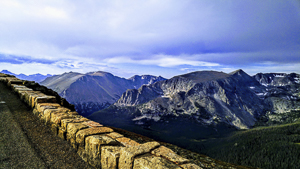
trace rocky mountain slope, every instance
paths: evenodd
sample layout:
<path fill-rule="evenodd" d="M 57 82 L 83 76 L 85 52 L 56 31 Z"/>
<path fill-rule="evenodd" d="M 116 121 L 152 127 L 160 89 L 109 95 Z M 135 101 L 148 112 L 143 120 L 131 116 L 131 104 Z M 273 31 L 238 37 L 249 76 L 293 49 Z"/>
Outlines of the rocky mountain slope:
<path fill-rule="evenodd" d="M 201 140 L 209 138 L 222 137 L 238 129 L 247 129 L 252 128 L 257 125 L 268 125 L 292 121 L 293 117 L 300 117 L 299 111 L 300 107 L 299 83 L 297 74 L 279 75 L 274 74 L 273 80 L 267 81 L 270 77 L 264 74 L 259 74 L 252 77 L 242 70 L 238 70 L 228 74 L 222 72 L 210 71 L 200 71 L 174 77 L 168 80 L 161 81 L 148 85 L 144 85 L 138 89 L 130 89 L 123 93 L 119 100 L 108 108 L 93 114 L 88 117 L 103 124 L 122 128 L 154 138 L 158 140 L 165 141 L 190 149 L 196 148 L 199 153 L 203 147 Z"/>
<path fill-rule="evenodd" d="M 256 91 L 256 94 L 262 99 L 263 99 L 267 106 L 267 110 L 265 114 L 259 118 L 259 125 L 265 125 L 280 124 L 287 123 L 295 121 L 300 118 L 299 109 L 300 111 L 300 75 L 295 73 L 288 74 L 282 73 L 269 73 L 265 74 L 259 73 L 253 76 L 261 85 L 265 86 L 265 89 L 260 91 Z M 253 86 L 252 88 L 255 92 L 256 89 Z"/>
<path fill-rule="evenodd" d="M 162 81 L 136 89 L 127 90 L 115 104 L 116 107 L 135 106 L 141 114 L 132 119 L 141 123 L 146 119 L 151 119 L 158 121 L 164 117 L 169 115 L 177 117 L 180 116 L 190 116 L 191 119 L 205 125 L 215 125 L 219 123 L 225 123 L 240 129 L 245 129 L 254 125 L 257 117 L 264 113 L 264 101 L 258 97 L 256 93 L 252 91 L 250 87 L 254 86 L 258 88 L 264 88 L 256 80 L 241 70 L 227 74 L 222 72 L 206 71 L 195 72 L 179 76 L 174 77 L 168 80 Z"/>
<path fill-rule="evenodd" d="M 75 109 L 80 113 L 86 116 L 94 112 L 102 109 L 107 107 L 117 101 L 123 92 L 124 92 L 128 89 L 135 88 L 139 88 L 143 84 L 150 84 L 160 80 L 165 80 L 164 78 L 147 75 L 141 76 L 135 76 L 129 79 L 121 78 L 113 75 L 109 73 L 105 72 L 97 71 L 99 72 L 92 72 L 85 74 L 78 73 L 74 72 L 65 73 L 61 75 L 57 75 L 46 79 L 40 83 L 52 89 L 57 92 L 61 96 L 71 103 L 75 105 Z"/>
<path fill-rule="evenodd" d="M 300 83 L 300 75 L 295 73 L 288 74 L 284 73 L 268 73 L 262 74 L 264 73 L 259 73 L 254 76 L 253 77 L 261 84 L 267 86 L 283 86 L 292 85 L 296 85 Z"/>
<path fill-rule="evenodd" d="M 23 74 L 16 74 L 11 72 L 7 70 L 2 70 L 0 73 L 8 74 L 13 75 L 20 79 L 27 80 L 31 81 L 40 82 L 44 80 L 48 77 L 49 77 L 53 76 L 49 74 L 46 75 L 43 75 L 38 73 L 38 74 L 27 75 Z"/>
<path fill-rule="evenodd" d="M 141 124 L 148 120 L 161 121 L 167 116 L 175 116 L 173 117 L 187 116 L 197 122 L 204 125 L 216 125 L 220 123 L 225 123 L 240 129 L 245 129 L 253 127 L 257 120 L 262 117 L 266 120 L 276 120 L 275 116 L 279 114 L 281 115 L 300 109 L 300 88 L 299 79 L 300 75 L 293 73 L 289 74 L 275 73 L 264 74 L 260 73 L 252 77 L 247 74 L 242 70 L 238 70 L 229 74 L 221 72 L 209 71 L 202 71 L 190 73 L 184 75 L 176 76 L 168 80 L 162 81 L 136 89 L 127 90 L 114 105 L 118 109 L 125 109 L 129 106 L 135 108 L 137 113 L 135 114 L 133 119 L 136 123 Z"/>

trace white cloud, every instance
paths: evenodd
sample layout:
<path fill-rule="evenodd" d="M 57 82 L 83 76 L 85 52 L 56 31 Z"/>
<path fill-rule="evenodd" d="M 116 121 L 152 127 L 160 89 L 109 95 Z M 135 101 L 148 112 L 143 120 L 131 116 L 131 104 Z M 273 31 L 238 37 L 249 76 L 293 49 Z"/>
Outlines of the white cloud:
<path fill-rule="evenodd" d="M 200 66 L 212 67 L 216 66 L 220 66 L 219 64 L 215 63 L 199 61 L 190 58 L 192 58 L 193 57 L 186 55 L 182 56 L 178 56 L 164 55 L 161 54 L 159 55 L 148 57 L 152 59 L 140 59 L 142 60 L 136 59 L 137 60 L 132 59 L 129 57 L 117 57 L 106 59 L 105 62 L 115 64 L 130 63 L 134 64 L 151 65 L 155 65 L 163 67 L 171 67 L 183 65 Z"/>
<path fill-rule="evenodd" d="M 47 64 L 35 63 L 31 63 L 15 64 L 0 62 L 1 71 L 2 70 L 8 70 L 14 73 L 18 74 L 22 73 L 27 75 L 39 73 L 44 74 L 60 74 L 60 73 L 68 71 L 67 69 L 58 69 L 56 66 Z"/>
<path fill-rule="evenodd" d="M 101 71 L 105 71 L 114 73 L 115 72 L 115 68 L 108 66 L 104 64 L 91 63 L 85 62 L 81 62 L 69 60 L 65 60 L 63 61 L 59 61 L 52 64 L 47 64 L 32 62 L 30 63 L 28 62 L 20 64 L 15 64 L 4 62 L 0 62 L 0 66 L 1 70 L 0 71 L 5 69 L 17 74 L 23 73 L 28 75 L 31 74 L 41 73 L 42 74 L 61 74 L 65 72 L 69 72 L 71 71 L 83 73 L 101 70 Z"/>
<path fill-rule="evenodd" d="M 68 16 L 64 10 L 52 7 L 48 7 L 50 6 L 46 7 L 42 10 L 40 11 L 42 12 L 38 13 L 38 16 L 43 18 L 45 17 L 53 19 L 68 19 Z"/>

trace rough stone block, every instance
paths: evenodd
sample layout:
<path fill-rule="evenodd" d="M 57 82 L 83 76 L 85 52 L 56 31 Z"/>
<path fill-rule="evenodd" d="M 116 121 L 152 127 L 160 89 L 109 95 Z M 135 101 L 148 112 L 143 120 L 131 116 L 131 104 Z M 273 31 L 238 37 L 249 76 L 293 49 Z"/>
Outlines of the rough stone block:
<path fill-rule="evenodd" d="M 182 169 L 179 166 L 163 158 L 154 156 L 149 154 L 145 154 L 145 155 L 140 156 L 136 158 L 135 157 L 133 169 L 143 169 L 147 168 L 152 169 L 152 168 L 157 169 L 171 169 L 169 168 L 176 169 Z M 122 168 L 126 168 L 124 167 L 122 166 Z"/>
<path fill-rule="evenodd" d="M 26 103 L 25 98 L 26 93 L 29 92 L 34 92 L 32 91 L 19 91 L 18 93 L 20 97 L 21 100 Z"/>
<path fill-rule="evenodd" d="M 88 157 L 84 147 L 77 147 L 77 153 L 85 162 L 89 162 L 87 161 L 88 159 Z"/>
<path fill-rule="evenodd" d="M 29 106 L 33 108 L 34 108 L 35 104 L 35 99 L 38 97 L 46 97 L 46 95 L 38 91 L 35 91 L 38 93 L 29 95 Z"/>
<path fill-rule="evenodd" d="M 123 135 L 116 132 L 112 132 L 112 133 L 105 134 L 108 136 L 114 139 L 120 138 L 125 136 L 123 136 Z"/>
<path fill-rule="evenodd" d="M 59 137 L 64 140 L 66 140 L 66 130 L 65 130 L 60 127 L 59 129 L 58 127 L 58 137 Z"/>
<path fill-rule="evenodd" d="M 35 86 L 37 83 L 35 81 L 31 81 L 25 80 L 24 82 L 23 80 L 23 85 L 28 86 Z"/>
<path fill-rule="evenodd" d="M 104 126 L 99 123 L 92 121 L 84 121 L 83 124 L 85 124 L 89 126 L 90 127 L 101 127 Z"/>
<path fill-rule="evenodd" d="M 41 116 L 39 111 L 37 109 L 33 109 L 33 114 L 39 117 L 40 121 L 41 120 Z"/>
<path fill-rule="evenodd" d="M 83 129 L 77 132 L 76 135 L 76 143 L 77 143 L 79 147 L 84 147 L 85 145 L 85 137 L 92 135 L 107 133 L 113 132 L 113 129 L 106 127 L 98 127 L 94 128 L 89 128 Z"/>
<path fill-rule="evenodd" d="M 79 123 L 89 120 L 85 118 L 81 117 L 83 116 L 74 115 L 70 115 L 75 118 L 65 118 L 61 119 L 60 124 L 60 126 L 58 128 L 58 136 L 63 139 L 66 140 L 67 140 L 67 127 L 68 123 Z"/>
<path fill-rule="evenodd" d="M 33 101 L 34 101 L 33 97 L 42 96 L 44 96 L 44 94 L 39 91 L 25 91 L 23 95 L 21 97 L 22 100 L 30 106 L 31 106 Z"/>
<path fill-rule="evenodd" d="M 25 85 L 16 84 L 12 84 L 11 87 L 13 89 L 16 87 L 23 86 Z"/>
<path fill-rule="evenodd" d="M 32 89 L 27 87 L 23 85 L 19 85 L 13 84 L 12 86 L 13 90 L 15 90 L 16 91 L 25 89 L 29 91 L 32 91 Z"/>
<path fill-rule="evenodd" d="M 101 149 L 101 168 L 104 169 L 117 169 L 119 160 L 121 147 L 117 146 L 102 146 Z"/>
<path fill-rule="evenodd" d="M 39 96 L 48 96 L 46 95 L 40 91 L 36 91 L 28 93 L 31 94 L 29 96 L 32 102 L 33 101 L 34 101 L 35 98 Z"/>
<path fill-rule="evenodd" d="M 6 82 L 12 81 L 15 80 L 21 80 L 19 79 L 14 76 L 6 76 Z"/>
<path fill-rule="evenodd" d="M 15 87 L 21 86 L 25 86 L 21 84 L 12 84 L 11 86 L 13 90 Z"/>
<path fill-rule="evenodd" d="M 58 135 L 58 126 L 56 124 L 52 124 L 50 125 L 51 129 L 51 130 L 54 135 Z"/>
<path fill-rule="evenodd" d="M 36 109 L 39 113 L 40 114 L 44 115 L 42 114 L 44 114 L 44 110 L 49 109 L 56 109 L 60 107 L 62 107 L 57 103 L 40 103 L 36 104 L 35 110 Z"/>
<path fill-rule="evenodd" d="M 32 89 L 25 87 L 27 86 L 22 85 L 12 84 L 12 88 L 14 92 L 18 93 L 20 91 L 32 91 Z"/>
<path fill-rule="evenodd" d="M 145 154 L 146 153 L 150 153 L 150 151 L 156 148 L 160 145 L 159 143 L 154 141 L 155 142 L 149 142 L 142 144 L 138 146 L 129 147 L 125 147 L 121 149 L 119 163 L 119 168 L 130 169 L 133 167 L 134 158 L 139 155 Z"/>
<path fill-rule="evenodd" d="M 79 119 L 81 119 L 85 121 L 89 121 L 91 120 L 81 115 L 72 115 Z M 69 112 L 68 111 L 68 113 L 69 113 Z"/>
<path fill-rule="evenodd" d="M 34 104 L 41 103 L 56 103 L 56 97 L 54 96 L 49 96 L 45 95 L 47 96 L 37 97 L 35 98 L 34 103 Z"/>
<path fill-rule="evenodd" d="M 31 107 L 34 108 L 37 103 L 56 103 L 56 97 L 54 96 L 49 96 L 42 93 L 39 93 L 41 94 L 31 96 Z"/>
<path fill-rule="evenodd" d="M 55 114 L 60 113 L 66 113 L 71 110 L 68 109 L 63 107 L 60 108 L 60 107 L 56 109 L 47 109 L 44 111 L 44 115 L 42 116 L 42 120 L 46 123 L 44 124 L 49 124 L 51 119 L 51 114 L 53 113 L 57 113 Z"/>
<path fill-rule="evenodd" d="M 7 86 L 8 84 L 9 81 L 19 80 L 21 80 L 15 77 L 11 77 L 7 76 L 3 79 L 4 84 L 5 82 Z"/>
<path fill-rule="evenodd" d="M 0 76 L 0 82 L 2 82 L 2 83 L 6 81 L 6 77 Z"/>
<path fill-rule="evenodd" d="M 68 123 L 67 128 L 67 132 L 66 137 L 67 135 L 67 142 L 68 140 L 73 147 L 74 148 L 77 150 L 76 139 L 76 133 L 81 130 L 87 128 L 88 128 L 88 126 L 81 123 Z"/>
<path fill-rule="evenodd" d="M 81 117 L 82 118 L 68 119 L 62 119 L 61 122 L 61 128 L 65 130 L 67 130 L 67 127 L 69 123 L 81 123 L 85 121 L 89 121 L 89 119 Z"/>
<path fill-rule="evenodd" d="M 20 92 L 29 91 L 34 91 L 32 89 L 25 87 L 23 88 L 18 88 L 13 90 L 19 95 L 20 98 L 22 95 L 22 93 Z"/>
<path fill-rule="evenodd" d="M 182 164 L 187 163 L 190 161 L 188 160 L 184 158 L 183 158 L 175 153 L 170 149 L 165 147 L 166 146 L 160 146 L 159 148 L 155 149 L 152 151 L 151 152 L 153 155 L 165 158 L 177 164 Z"/>
<path fill-rule="evenodd" d="M 123 146 L 128 147 L 139 146 L 140 144 L 135 141 L 130 139 L 126 137 L 119 137 L 121 138 L 117 138 L 115 139 L 123 145 Z"/>
<path fill-rule="evenodd" d="M 24 85 L 20 84 L 11 84 L 11 89 L 14 90 L 15 88 L 19 88 L 26 87 Z"/>
<path fill-rule="evenodd" d="M 68 114 L 73 115 L 79 115 L 78 112 L 74 111 L 70 111 L 69 113 L 68 111 Z"/>
<path fill-rule="evenodd" d="M 8 82 L 7 84 L 10 88 L 12 84 L 23 84 L 23 80 L 15 79 L 8 79 Z"/>
<path fill-rule="evenodd" d="M 184 169 L 203 169 L 203 168 L 195 164 L 190 163 L 186 164 L 183 164 L 179 166 L 182 167 Z"/>
<path fill-rule="evenodd" d="M 36 91 L 24 91 L 26 92 L 22 92 L 21 99 L 26 103 L 27 103 L 29 106 L 31 102 L 30 97 L 32 95 L 36 95 L 42 92 Z"/>
<path fill-rule="evenodd" d="M 72 119 L 72 118 L 74 119 L 75 117 L 71 115 L 70 115 L 67 113 L 53 113 L 51 114 L 50 123 L 56 124 L 59 128 L 61 125 L 61 120 L 64 119 Z"/>
<path fill-rule="evenodd" d="M 101 166 L 101 147 L 104 145 L 117 145 L 118 143 L 117 141 L 107 136 L 103 135 L 90 135 L 92 136 L 87 136 L 85 140 L 85 147 L 84 149 L 80 149 L 79 148 L 78 153 L 84 160 L 89 162 L 89 164 L 97 168 L 100 168 Z"/>

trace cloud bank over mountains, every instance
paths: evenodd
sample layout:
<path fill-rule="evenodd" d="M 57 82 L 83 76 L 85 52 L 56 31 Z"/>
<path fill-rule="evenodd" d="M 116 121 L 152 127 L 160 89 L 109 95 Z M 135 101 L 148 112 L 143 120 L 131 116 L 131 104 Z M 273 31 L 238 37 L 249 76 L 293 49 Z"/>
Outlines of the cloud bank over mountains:
<path fill-rule="evenodd" d="M 217 0 L 206 1 L 200 0 L 177 1 L 173 0 L 160 1 L 156 0 L 140 1 L 129 0 L 125 1 L 118 0 L 102 1 L 91 0 L 87 1 L 56 0 L 52 1 L 24 0 L 1 0 L 0 5 L 0 64 L 2 68 L 18 73 L 61 73 L 65 71 L 74 71 L 85 72 L 97 70 L 109 71 L 121 76 L 130 76 L 134 74 L 143 74 L 148 73 L 170 77 L 185 71 L 214 69 L 228 72 L 241 67 L 250 74 L 258 71 L 267 72 L 275 70 L 285 72 L 300 72 L 300 1 L 294 0 L 279 1 L 269 0 L 264 1 L 254 0 L 231 0 L 227 1 Z"/>

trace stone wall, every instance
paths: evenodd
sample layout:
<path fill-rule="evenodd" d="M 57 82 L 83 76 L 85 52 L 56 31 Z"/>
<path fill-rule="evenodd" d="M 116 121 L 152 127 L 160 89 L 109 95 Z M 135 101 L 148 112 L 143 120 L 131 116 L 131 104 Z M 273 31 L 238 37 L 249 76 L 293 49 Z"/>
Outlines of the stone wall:
<path fill-rule="evenodd" d="M 78 114 L 71 105 L 57 95 L 57 93 L 45 87 L 33 82 L 21 80 L 13 76 L 0 73 L 0 82 L 4 83 L 23 100 L 26 104 L 32 108 L 34 114 L 39 117 L 39 119 L 49 126 L 54 134 L 70 143 L 84 161 L 97 168 L 122 169 L 157 168 L 197 169 L 201 167 L 191 163 L 187 159 L 183 158 L 175 153 L 170 149 L 160 145 L 158 142 L 154 141 L 143 143 L 141 144 L 121 134 L 116 132 L 111 128 L 90 120 Z"/>

